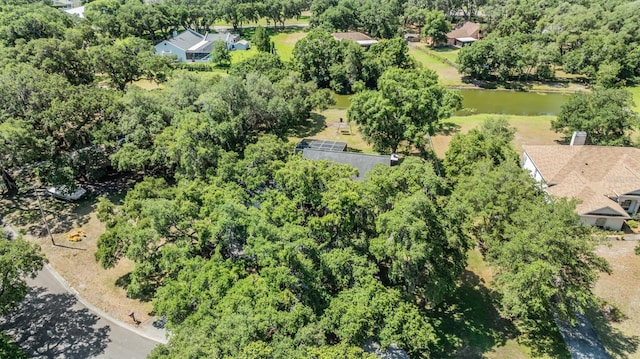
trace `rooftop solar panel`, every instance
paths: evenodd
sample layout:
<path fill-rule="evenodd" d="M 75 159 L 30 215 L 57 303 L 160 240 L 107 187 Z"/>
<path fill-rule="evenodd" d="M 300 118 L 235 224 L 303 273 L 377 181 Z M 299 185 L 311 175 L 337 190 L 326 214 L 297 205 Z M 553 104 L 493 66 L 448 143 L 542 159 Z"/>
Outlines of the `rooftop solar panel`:
<path fill-rule="evenodd" d="M 298 151 L 307 148 L 335 152 L 342 152 L 346 150 L 347 146 L 346 142 L 342 142 L 323 140 L 307 139 L 303 139 L 296 147 L 296 151 Z"/>

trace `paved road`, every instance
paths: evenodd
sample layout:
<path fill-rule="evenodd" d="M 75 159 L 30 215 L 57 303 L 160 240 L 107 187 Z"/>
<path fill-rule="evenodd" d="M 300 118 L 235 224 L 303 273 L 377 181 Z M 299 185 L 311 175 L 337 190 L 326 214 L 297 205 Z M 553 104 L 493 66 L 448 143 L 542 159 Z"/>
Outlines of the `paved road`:
<path fill-rule="evenodd" d="M 14 314 L 0 318 L 0 329 L 10 336 L 33 358 L 48 358 L 83 359 L 87 358 L 128 359 L 145 358 L 158 343 L 145 337 L 91 311 L 74 296 L 46 267 L 35 279 L 28 281 L 31 288 L 28 295 Z"/>
<path fill-rule="evenodd" d="M 611 356 L 607 353 L 605 349 L 588 319 L 584 315 L 576 314 L 577 322 L 574 327 L 565 322 L 556 319 L 556 323 L 570 353 L 572 359 L 611 359 Z"/>

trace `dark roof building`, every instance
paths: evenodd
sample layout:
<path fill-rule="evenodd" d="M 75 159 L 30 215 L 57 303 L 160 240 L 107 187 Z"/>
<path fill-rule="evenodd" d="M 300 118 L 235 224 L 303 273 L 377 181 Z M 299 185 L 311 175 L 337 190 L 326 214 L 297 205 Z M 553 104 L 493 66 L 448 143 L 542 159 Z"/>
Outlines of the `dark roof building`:
<path fill-rule="evenodd" d="M 295 147 L 295 152 L 302 152 L 303 157 L 310 160 L 328 160 L 336 163 L 347 164 L 358 170 L 358 175 L 353 179 L 358 180 L 362 180 L 368 172 L 378 165 L 392 166 L 398 163 L 397 155 L 386 156 L 365 154 L 353 152 L 347 152 L 347 144 L 343 142 L 328 141 L 324 140 L 304 139 Z"/>

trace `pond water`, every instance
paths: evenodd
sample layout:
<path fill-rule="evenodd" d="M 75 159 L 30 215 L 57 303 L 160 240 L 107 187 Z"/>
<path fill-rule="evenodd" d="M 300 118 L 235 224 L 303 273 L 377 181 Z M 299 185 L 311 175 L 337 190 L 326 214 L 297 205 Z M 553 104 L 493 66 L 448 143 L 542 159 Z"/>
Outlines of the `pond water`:
<path fill-rule="evenodd" d="M 566 94 L 556 93 L 523 92 L 507 91 L 483 90 L 461 89 L 460 92 L 463 97 L 463 110 L 458 114 L 488 113 L 518 115 L 558 115 L 562 105 L 569 99 L 570 95 Z"/>
<path fill-rule="evenodd" d="M 456 114 L 463 115 L 482 113 L 507 114 L 516 115 L 554 115 L 558 114 L 563 104 L 569 99 L 569 95 L 557 93 L 521 92 L 509 91 L 483 90 L 467 89 L 461 89 L 460 92 L 463 97 L 463 109 Z M 337 103 L 332 108 L 348 108 L 350 104 L 350 95 L 342 95 L 332 94 Z"/>

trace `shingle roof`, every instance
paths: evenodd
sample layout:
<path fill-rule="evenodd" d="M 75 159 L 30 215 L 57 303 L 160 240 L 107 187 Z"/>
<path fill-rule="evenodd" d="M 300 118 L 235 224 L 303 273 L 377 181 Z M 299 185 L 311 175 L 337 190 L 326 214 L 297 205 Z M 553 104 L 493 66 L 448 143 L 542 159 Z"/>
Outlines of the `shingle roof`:
<path fill-rule="evenodd" d="M 337 32 L 332 34 L 334 38 L 335 39 L 340 41 L 341 40 L 362 41 L 374 40 L 374 39 L 367 35 L 363 33 L 359 32 Z"/>
<path fill-rule="evenodd" d="M 207 33 L 203 35 L 195 31 L 189 29 L 166 41 L 173 43 L 173 45 L 186 51 L 200 53 L 210 53 L 212 49 L 214 41 L 219 40 L 227 42 L 236 40 L 239 36 L 237 34 L 221 33 Z"/>
<path fill-rule="evenodd" d="M 608 207 L 623 216 L 628 216 L 625 210 L 615 201 L 611 199 L 640 190 L 640 149 L 628 147 L 592 146 L 528 145 L 523 147 L 526 153 L 540 172 L 547 185 L 547 192 L 555 196 L 562 197 L 576 198 L 582 201 L 577 207 L 577 212 L 583 214 L 596 212 Z"/>
<path fill-rule="evenodd" d="M 460 27 L 453 30 L 446 34 L 447 38 L 461 38 L 474 37 L 473 34 L 480 29 L 480 24 L 472 22 L 467 21 Z"/>
<path fill-rule="evenodd" d="M 171 43 L 175 46 L 186 51 L 187 50 L 200 42 L 204 39 L 204 36 L 190 29 L 184 31 L 176 36 L 166 41 Z"/>
<path fill-rule="evenodd" d="M 303 157 L 312 160 L 327 160 L 338 163 L 348 164 L 358 170 L 358 176 L 354 179 L 359 180 L 364 178 L 367 172 L 373 169 L 376 165 L 381 164 L 388 166 L 390 166 L 390 157 L 388 156 L 371 155 L 351 152 L 342 152 L 321 150 L 310 148 L 304 148 L 302 152 Z"/>

